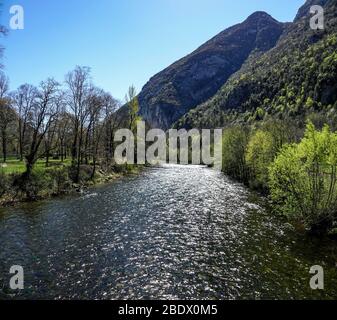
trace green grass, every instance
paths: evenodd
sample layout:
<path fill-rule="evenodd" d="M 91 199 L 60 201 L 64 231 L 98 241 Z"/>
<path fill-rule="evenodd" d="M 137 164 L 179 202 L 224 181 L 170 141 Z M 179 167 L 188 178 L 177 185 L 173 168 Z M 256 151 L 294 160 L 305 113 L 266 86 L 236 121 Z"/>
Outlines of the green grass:
<path fill-rule="evenodd" d="M 23 173 L 25 170 L 25 162 L 23 161 L 19 161 L 18 159 L 14 158 L 9 158 L 6 163 L 5 165 L 1 159 L 0 164 L 0 172 L 2 172 L 6 174 L 17 173 Z M 70 159 L 65 160 L 63 163 L 59 160 L 55 160 L 51 159 L 49 161 L 49 167 L 45 167 L 45 159 L 39 159 L 35 165 L 33 169 L 41 171 L 45 170 L 54 166 L 68 165 L 72 164 Z"/>

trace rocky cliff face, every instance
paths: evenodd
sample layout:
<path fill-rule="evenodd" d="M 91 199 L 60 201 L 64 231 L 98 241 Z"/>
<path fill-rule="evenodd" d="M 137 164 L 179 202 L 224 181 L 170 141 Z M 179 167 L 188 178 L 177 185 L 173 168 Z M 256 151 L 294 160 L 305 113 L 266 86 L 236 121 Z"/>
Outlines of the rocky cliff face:
<path fill-rule="evenodd" d="M 285 28 L 285 24 L 280 23 L 264 12 L 256 12 L 242 23 L 227 29 L 216 36 L 189 55 L 173 64 L 152 78 L 144 87 L 139 96 L 140 114 L 151 127 L 167 129 L 191 109 L 204 102 L 215 94 L 229 78 L 233 74 L 240 69 L 249 56 L 265 52 L 274 47 Z"/>

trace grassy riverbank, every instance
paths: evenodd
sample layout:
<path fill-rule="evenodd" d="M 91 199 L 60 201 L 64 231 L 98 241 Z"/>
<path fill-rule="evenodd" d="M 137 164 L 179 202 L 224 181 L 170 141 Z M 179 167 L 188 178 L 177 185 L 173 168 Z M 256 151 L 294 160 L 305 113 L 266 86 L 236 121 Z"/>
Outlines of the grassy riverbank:
<path fill-rule="evenodd" d="M 16 159 L 9 159 L 5 164 L 0 162 L 0 205 L 4 206 L 27 201 L 34 201 L 76 192 L 81 192 L 88 187 L 101 184 L 108 183 L 125 175 L 138 173 L 142 166 L 118 166 L 116 165 L 104 168 L 98 165 L 95 169 L 92 165 L 81 165 L 79 179 L 75 184 L 74 179 L 74 167 L 72 167 L 70 160 L 61 161 L 52 159 L 46 167 L 45 159 L 40 159 L 37 163 L 28 181 L 24 181 L 26 169 L 24 162 Z"/>
<path fill-rule="evenodd" d="M 6 164 L 1 161 L 0 162 L 0 173 L 7 174 L 22 174 L 24 173 L 26 169 L 25 162 L 18 159 L 14 157 L 9 157 L 11 158 L 7 159 Z M 46 160 L 44 159 L 39 159 L 36 164 L 35 168 L 42 171 L 46 170 L 49 168 L 64 166 L 70 166 L 71 164 L 71 160 L 69 159 L 63 160 L 65 161 L 51 159 L 49 162 L 48 166 L 46 166 Z"/>

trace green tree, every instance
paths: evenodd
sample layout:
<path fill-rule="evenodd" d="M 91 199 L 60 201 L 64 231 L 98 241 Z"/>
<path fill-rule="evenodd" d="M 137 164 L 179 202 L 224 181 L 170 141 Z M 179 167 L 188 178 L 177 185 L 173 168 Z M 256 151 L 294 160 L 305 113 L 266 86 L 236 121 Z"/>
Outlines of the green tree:
<path fill-rule="evenodd" d="M 127 94 L 125 98 L 127 103 L 129 115 L 129 129 L 133 132 L 135 140 L 135 144 L 134 146 L 137 146 L 137 138 L 138 140 L 137 131 L 137 121 L 141 121 L 141 117 L 139 115 L 139 103 L 137 93 L 135 88 L 132 84 L 132 86 L 130 86 Z M 135 162 L 138 156 L 137 151 L 138 151 L 136 147 L 135 147 L 134 151 L 135 157 Z M 130 168 L 127 163 L 125 168 L 130 169 Z"/>
<path fill-rule="evenodd" d="M 224 130 L 223 137 L 223 171 L 228 175 L 239 180 L 244 182 L 248 182 L 249 173 L 246 162 L 245 155 L 249 134 L 249 130 L 244 127 L 235 126 L 231 128 Z"/>
<path fill-rule="evenodd" d="M 275 151 L 273 137 L 269 132 L 259 129 L 252 135 L 247 146 L 246 157 L 245 155 L 246 162 L 250 169 L 252 177 L 251 182 L 252 187 L 263 190 L 267 190 L 268 186 L 268 168 L 275 156 Z"/>
<path fill-rule="evenodd" d="M 126 99 L 129 110 L 129 128 L 134 134 L 137 127 L 137 122 L 141 120 L 141 117 L 138 115 L 139 111 L 139 103 L 135 87 L 133 86 L 134 85 L 130 86 L 127 94 L 125 99 Z"/>
<path fill-rule="evenodd" d="M 281 151 L 270 168 L 270 185 L 271 195 L 274 202 L 280 209 L 284 213 L 290 218 L 301 222 L 308 228 L 312 230 L 325 231 L 333 227 L 337 217 L 337 190 L 336 186 L 337 180 L 337 134 L 332 132 L 327 125 L 319 132 L 310 121 L 306 129 L 305 136 L 299 144 L 286 145 Z"/>

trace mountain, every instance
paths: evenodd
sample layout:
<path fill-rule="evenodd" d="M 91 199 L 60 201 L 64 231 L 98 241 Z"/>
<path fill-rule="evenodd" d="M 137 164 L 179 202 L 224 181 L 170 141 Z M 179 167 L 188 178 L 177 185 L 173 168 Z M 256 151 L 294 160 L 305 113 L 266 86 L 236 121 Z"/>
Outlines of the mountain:
<path fill-rule="evenodd" d="M 264 12 L 255 12 L 243 22 L 225 30 L 207 42 L 192 53 L 173 64 L 150 79 L 139 94 L 140 114 L 151 127 L 167 129 L 191 109 L 204 102 L 215 94 L 228 79 L 231 75 L 240 69 L 245 61 L 251 56 L 257 56 L 273 48 L 287 25 L 280 23 Z"/>
<path fill-rule="evenodd" d="M 297 118 L 303 120 L 306 116 L 314 114 L 322 117 L 329 122 L 337 124 L 337 0 L 308 0 L 300 9 L 293 23 L 288 25 L 274 48 L 261 55 L 247 60 L 240 70 L 233 75 L 215 95 L 186 114 L 176 123 L 174 127 L 203 127 L 201 128 L 224 126 L 235 123 L 247 123 L 262 120 L 269 117 L 286 118 L 284 117 Z M 310 25 L 310 7 L 313 3 L 324 6 L 325 30 L 311 30 Z"/>

